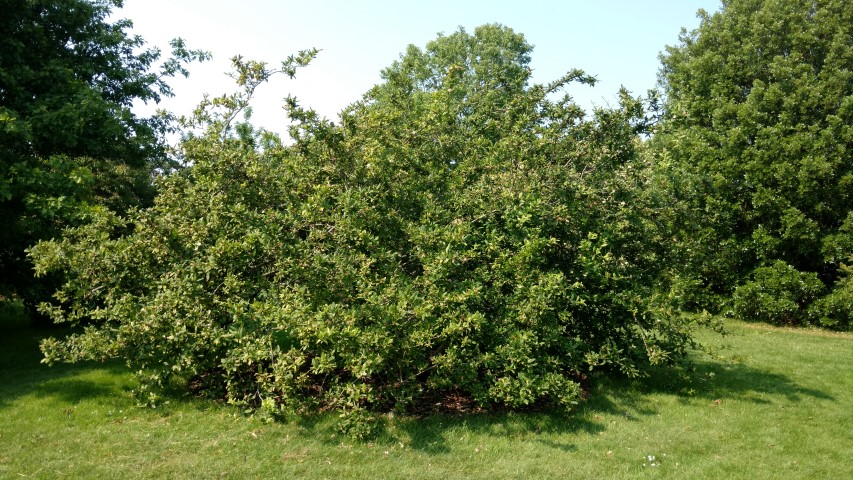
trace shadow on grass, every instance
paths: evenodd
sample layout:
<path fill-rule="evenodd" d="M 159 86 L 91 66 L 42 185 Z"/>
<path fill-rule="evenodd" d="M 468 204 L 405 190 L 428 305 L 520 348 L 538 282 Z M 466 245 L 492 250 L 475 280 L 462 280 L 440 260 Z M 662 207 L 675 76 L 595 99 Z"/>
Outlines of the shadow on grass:
<path fill-rule="evenodd" d="M 6 408 L 22 397 L 31 396 L 41 399 L 52 398 L 64 403 L 76 404 L 84 400 L 99 399 L 110 401 L 121 396 L 129 396 L 129 388 L 124 383 L 124 376 L 117 381 L 116 377 L 126 373 L 126 368 L 118 362 L 97 363 L 93 362 L 79 363 L 81 364 L 49 366 L 40 364 L 30 368 L 26 372 L 20 371 L 0 375 L 0 409 Z M 8 369 L 4 364 L 1 368 Z"/>
<path fill-rule="evenodd" d="M 20 397 L 32 395 L 38 398 L 46 398 L 53 397 L 62 402 L 77 403 L 85 399 L 102 398 L 112 398 L 126 393 L 120 382 L 104 382 L 105 378 L 113 377 L 126 371 L 125 367 L 118 361 L 111 361 L 103 363 L 87 362 L 76 364 L 61 364 L 50 366 L 41 363 L 42 355 L 39 349 L 41 339 L 53 336 L 63 336 L 71 333 L 69 329 L 50 326 L 37 326 L 32 324 L 22 310 L 6 305 L 0 313 L 0 409 L 7 407 Z"/>
<path fill-rule="evenodd" d="M 480 414 L 463 416 L 433 416 L 421 419 L 402 419 L 395 424 L 412 448 L 430 454 L 449 453 L 448 438 L 467 433 L 524 439 L 567 452 L 575 451 L 574 444 L 560 442 L 556 435 L 578 433 L 595 434 L 607 430 L 607 418 L 619 417 L 632 422 L 641 422 L 643 418 L 660 414 L 660 403 L 653 397 L 659 394 L 675 396 L 678 402 L 712 403 L 735 400 L 764 404 L 797 402 L 816 399 L 834 401 L 834 397 L 820 390 L 802 387 L 785 375 L 763 371 L 742 364 L 708 360 L 694 361 L 683 366 L 655 368 L 646 378 L 632 379 L 597 374 L 592 378 L 589 396 L 573 413 L 557 412 Z M 379 441 L 398 442 L 398 436 L 385 430 L 379 436 Z"/>
<path fill-rule="evenodd" d="M 629 379 L 599 375 L 595 378 L 594 387 L 589 399 L 583 406 L 584 410 L 621 415 L 630 420 L 638 421 L 642 417 L 660 413 L 651 395 L 659 394 L 674 395 L 681 404 L 699 401 L 711 403 L 720 403 L 734 400 L 758 404 L 795 403 L 808 399 L 835 401 L 834 397 L 826 392 L 801 386 L 785 375 L 760 370 L 743 364 L 708 360 L 695 360 L 690 363 L 676 367 L 663 367 L 652 369 L 648 377 L 637 379 Z"/>
<path fill-rule="evenodd" d="M 578 449 L 574 444 L 555 441 L 553 435 L 575 432 L 596 433 L 604 430 L 604 426 L 567 412 L 506 412 L 502 413 L 482 413 L 456 416 L 436 415 L 424 418 L 411 418 L 399 420 L 395 424 L 395 432 L 384 431 L 380 435 L 379 441 L 394 443 L 405 440 L 410 448 L 429 454 L 450 453 L 449 440 L 452 436 L 470 433 L 481 436 L 533 441 L 552 448 L 568 452 Z"/>
<path fill-rule="evenodd" d="M 51 379 L 38 384 L 31 394 L 38 398 L 52 398 L 67 403 L 75 404 L 85 400 L 101 398 L 110 399 L 123 395 L 127 395 L 128 391 L 119 384 L 81 378 L 66 378 L 64 376 Z M 84 371 L 93 367 L 83 365 L 80 370 Z M 101 364 L 95 368 L 104 369 Z"/>

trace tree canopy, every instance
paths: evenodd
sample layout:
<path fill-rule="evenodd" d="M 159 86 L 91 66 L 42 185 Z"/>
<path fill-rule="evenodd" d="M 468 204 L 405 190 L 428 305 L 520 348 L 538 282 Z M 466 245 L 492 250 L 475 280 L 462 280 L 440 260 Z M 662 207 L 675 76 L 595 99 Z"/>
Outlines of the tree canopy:
<path fill-rule="evenodd" d="M 107 22 L 107 15 L 122 2 L 115 0 L 4 0 L 0 6 L 3 12 L 0 22 L 0 246 L 0 286 L 31 299 L 42 287 L 32 280 L 31 266 L 25 257 L 25 249 L 39 240 L 59 236 L 63 228 L 85 222 L 90 205 L 100 204 L 118 211 L 150 204 L 154 194 L 152 183 L 154 173 L 168 168 L 160 134 L 167 123 L 161 118 L 140 118 L 132 112 L 133 101 L 157 102 L 162 95 L 172 95 L 166 80 L 176 74 L 186 74 L 183 64 L 190 60 L 207 58 L 205 53 L 187 50 L 181 40 L 173 41 L 173 57 L 157 66 L 161 56 L 158 49 L 143 50 L 144 40 L 126 33 L 130 21 Z"/>
<path fill-rule="evenodd" d="M 655 138 L 657 160 L 672 179 L 678 198 L 696 219 L 685 223 L 686 277 L 696 286 L 693 305 L 716 306 L 736 290 L 734 312 L 743 317 L 787 323 L 819 323 L 842 326 L 850 324 L 851 312 L 823 307 L 820 300 L 844 276 L 843 266 L 853 255 L 853 57 L 853 5 L 847 0 L 724 0 L 722 10 L 712 15 L 701 11 L 701 24 L 694 32 L 683 32 L 679 43 L 662 54 L 661 79 L 665 94 L 665 120 Z M 808 295 L 797 294 L 784 285 L 799 285 L 813 277 L 816 290 Z M 791 275 L 799 279 L 792 283 L 781 278 Z M 769 283 L 768 275 L 778 279 Z"/>

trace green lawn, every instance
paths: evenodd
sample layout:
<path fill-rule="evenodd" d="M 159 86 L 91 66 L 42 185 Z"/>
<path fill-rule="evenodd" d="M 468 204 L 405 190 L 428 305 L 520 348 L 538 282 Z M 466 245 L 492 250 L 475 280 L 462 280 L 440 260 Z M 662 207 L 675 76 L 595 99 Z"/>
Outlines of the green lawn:
<path fill-rule="evenodd" d="M 445 478 L 745 478 L 750 480 L 788 478 L 831 479 L 853 478 L 853 335 L 726 322 L 731 334 L 722 341 L 727 347 L 713 358 L 697 354 L 691 369 L 661 370 L 643 381 L 598 381 L 587 402 L 571 415 L 547 414 L 509 414 L 386 420 L 386 432 L 371 443 L 356 442 L 336 434 L 330 418 L 308 418 L 286 424 L 266 424 L 220 404 L 177 398 L 157 409 L 138 409 L 128 394 L 135 382 L 120 363 L 47 367 L 39 364 L 38 339 L 58 331 L 33 329 L 22 316 L 6 313 L 0 321 L 0 478 Z M 701 334 L 716 343 L 711 333 Z"/>

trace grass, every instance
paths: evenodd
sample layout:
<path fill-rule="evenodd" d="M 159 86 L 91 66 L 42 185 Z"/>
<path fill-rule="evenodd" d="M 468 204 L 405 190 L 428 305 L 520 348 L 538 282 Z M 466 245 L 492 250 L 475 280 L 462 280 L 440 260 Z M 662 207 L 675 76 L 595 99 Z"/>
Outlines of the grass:
<path fill-rule="evenodd" d="M 308 478 L 490 478 L 750 478 L 853 478 L 853 433 L 853 335 L 727 322 L 731 335 L 723 341 L 728 346 L 713 356 L 697 355 L 689 368 L 658 370 L 642 381 L 598 379 L 588 401 L 570 415 L 517 413 L 417 419 L 387 419 L 385 432 L 371 443 L 356 442 L 335 433 L 331 418 L 305 418 L 285 424 L 266 424 L 220 404 L 176 397 L 160 409 L 137 409 L 129 395 L 134 379 L 120 363 L 89 364 L 48 367 L 39 364 L 38 339 L 63 332 L 34 329 L 21 315 L 7 312 L 0 320 L 0 478 L 258 478 L 262 476 Z M 700 334 L 715 342 L 711 333 Z"/>

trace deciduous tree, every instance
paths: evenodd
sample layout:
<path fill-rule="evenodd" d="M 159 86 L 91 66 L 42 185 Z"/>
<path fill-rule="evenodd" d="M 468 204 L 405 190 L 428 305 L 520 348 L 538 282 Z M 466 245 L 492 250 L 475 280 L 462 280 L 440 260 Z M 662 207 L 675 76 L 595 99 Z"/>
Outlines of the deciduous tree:
<path fill-rule="evenodd" d="M 753 292 L 770 273 L 794 270 L 818 277 L 830 291 L 853 252 L 853 76 L 853 4 L 848 0 L 725 0 L 719 13 L 710 14 L 700 11 L 701 23 L 697 30 L 683 33 L 677 46 L 669 47 L 662 56 L 661 80 L 665 93 L 665 120 L 655 138 L 657 161 L 673 181 L 677 198 L 687 210 L 684 227 L 685 279 L 696 287 L 691 302 L 696 306 L 720 305 L 739 285 Z M 824 316 L 812 318 L 806 313 L 810 302 L 803 302 L 791 320 L 839 323 Z M 738 308 L 740 314 L 751 318 L 771 320 Z M 781 277 L 776 285 L 786 284 Z"/>
<path fill-rule="evenodd" d="M 171 75 L 188 73 L 183 66 L 186 61 L 207 58 L 205 53 L 188 50 L 180 39 L 172 42 L 173 57 L 159 64 L 160 50 L 144 48 L 143 39 L 128 34 L 129 21 L 108 22 L 111 9 L 122 6 L 120 0 L 3 0 L 0 4 L 0 180 L 0 287 L 17 292 L 28 300 L 43 298 L 44 282 L 33 282 L 32 265 L 25 259 L 25 249 L 37 241 L 59 236 L 63 228 L 87 222 L 90 205 L 102 205 L 122 213 L 132 207 L 150 205 L 153 195 L 153 175 L 169 168 L 160 135 L 166 126 L 162 117 L 140 118 L 131 109 L 134 101 L 155 102 L 172 92 L 166 82 Z"/>

